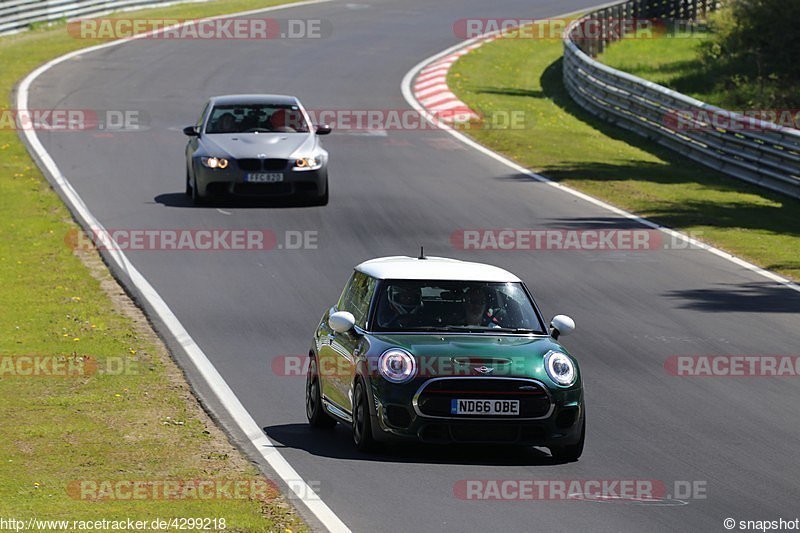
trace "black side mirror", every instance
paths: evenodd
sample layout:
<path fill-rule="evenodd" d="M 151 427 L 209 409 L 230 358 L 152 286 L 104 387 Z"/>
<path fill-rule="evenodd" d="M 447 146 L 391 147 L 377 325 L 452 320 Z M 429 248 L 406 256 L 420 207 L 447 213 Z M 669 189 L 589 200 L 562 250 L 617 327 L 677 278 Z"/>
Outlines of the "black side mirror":
<path fill-rule="evenodd" d="M 321 124 L 323 125 L 317 125 L 316 128 L 316 134 L 319 135 L 326 135 L 331 133 L 332 129 L 329 125 L 325 124 Z"/>
<path fill-rule="evenodd" d="M 195 126 L 188 126 L 184 128 L 183 129 L 183 133 L 188 136 L 192 137 L 199 137 L 199 132 L 196 128 Z"/>

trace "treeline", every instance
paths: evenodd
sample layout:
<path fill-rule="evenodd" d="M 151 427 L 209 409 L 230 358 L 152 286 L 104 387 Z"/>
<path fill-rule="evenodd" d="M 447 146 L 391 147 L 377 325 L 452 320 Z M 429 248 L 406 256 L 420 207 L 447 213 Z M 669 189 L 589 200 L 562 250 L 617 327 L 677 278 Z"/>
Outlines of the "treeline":
<path fill-rule="evenodd" d="M 703 45 L 702 56 L 710 70 L 724 73 L 726 89 L 740 105 L 766 107 L 800 107 L 800 0 L 728 0 L 721 9 L 708 20 L 714 37 Z"/>

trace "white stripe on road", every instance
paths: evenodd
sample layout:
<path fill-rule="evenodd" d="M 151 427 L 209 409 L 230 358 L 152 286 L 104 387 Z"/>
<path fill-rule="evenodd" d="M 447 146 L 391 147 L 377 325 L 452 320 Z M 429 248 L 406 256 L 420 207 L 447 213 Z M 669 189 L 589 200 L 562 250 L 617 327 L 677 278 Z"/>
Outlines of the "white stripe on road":
<path fill-rule="evenodd" d="M 166 303 L 152 286 L 120 250 L 118 246 L 109 246 L 108 255 L 130 280 L 184 350 L 220 403 L 258 452 L 295 495 L 292 499 L 300 501 L 330 532 L 345 533 L 351 531 L 342 521 L 315 493 L 288 462 L 247 411 L 230 387 Z M 103 236 L 107 233 L 57 166 L 38 138 L 35 130 L 24 128 L 23 132 L 31 148 L 49 173 L 56 187 L 61 191 L 71 210 L 87 227 L 97 229 Z M 71 58 L 136 40 L 168 30 L 193 24 L 198 21 L 191 21 L 182 24 L 87 48 L 74 51 L 51 61 L 31 72 L 20 84 L 17 96 L 17 108 L 20 113 L 28 110 L 30 86 L 39 76 L 51 68 Z M 290 4 L 212 17 L 200 20 L 214 20 L 245 16 L 263 12 L 328 2 L 332 0 L 309 0 Z"/>

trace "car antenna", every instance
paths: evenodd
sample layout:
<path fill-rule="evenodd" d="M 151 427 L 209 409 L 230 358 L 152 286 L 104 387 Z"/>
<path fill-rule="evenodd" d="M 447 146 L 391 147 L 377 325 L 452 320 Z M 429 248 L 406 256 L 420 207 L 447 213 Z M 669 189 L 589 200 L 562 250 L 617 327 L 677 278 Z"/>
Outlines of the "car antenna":
<path fill-rule="evenodd" d="M 418 258 L 420 260 L 424 260 L 428 259 L 424 256 L 424 248 L 422 245 L 420 248 L 420 254 Z"/>

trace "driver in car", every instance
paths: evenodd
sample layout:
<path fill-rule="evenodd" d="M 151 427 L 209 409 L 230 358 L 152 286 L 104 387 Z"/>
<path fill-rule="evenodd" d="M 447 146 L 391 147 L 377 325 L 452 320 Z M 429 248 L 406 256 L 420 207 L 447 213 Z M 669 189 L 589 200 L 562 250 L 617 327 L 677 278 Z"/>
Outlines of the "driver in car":
<path fill-rule="evenodd" d="M 420 325 L 422 319 L 421 314 L 423 306 L 421 288 L 398 285 L 391 285 L 388 290 L 388 307 L 394 316 L 386 321 L 386 326 L 401 327 L 410 327 Z"/>
<path fill-rule="evenodd" d="M 231 113 L 226 112 L 219 117 L 218 122 L 218 131 L 222 133 L 234 133 L 236 129 L 236 120 L 235 116 Z"/>

